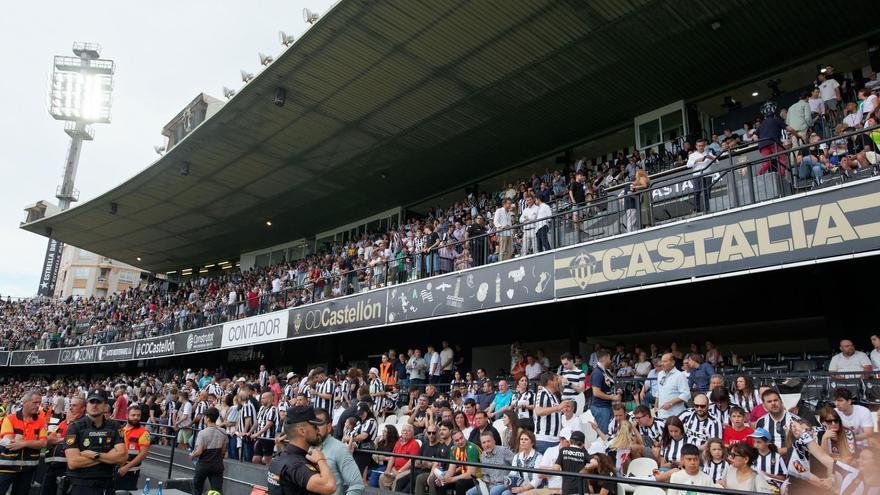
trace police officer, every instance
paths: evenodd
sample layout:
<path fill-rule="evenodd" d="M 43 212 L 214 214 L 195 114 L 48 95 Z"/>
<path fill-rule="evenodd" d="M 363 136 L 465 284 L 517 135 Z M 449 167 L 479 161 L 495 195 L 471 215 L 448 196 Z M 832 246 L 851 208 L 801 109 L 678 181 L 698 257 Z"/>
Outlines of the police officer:
<path fill-rule="evenodd" d="M 57 491 L 57 478 L 64 475 L 67 468 L 67 462 L 64 452 L 65 444 L 64 442 L 68 426 L 83 416 L 85 412 L 85 399 L 80 396 L 71 399 L 68 408 L 65 419 L 61 420 L 54 432 L 49 434 L 47 440 L 47 445 L 49 448 L 45 461 L 47 466 L 44 478 L 41 487 L 40 495 L 56 495 Z"/>
<path fill-rule="evenodd" d="M 65 456 L 67 460 L 66 487 L 69 495 L 113 495 L 115 466 L 126 462 L 127 454 L 123 437 L 115 422 L 106 420 L 105 415 L 107 408 L 107 394 L 102 390 L 92 390 L 87 397 L 86 416 L 69 425 L 65 439 Z"/>
<path fill-rule="evenodd" d="M 30 391 L 23 396 L 21 409 L 17 412 L 4 417 L 0 426 L 0 493 L 5 495 L 8 489 L 12 486 L 12 495 L 27 495 L 37 466 L 39 462 L 40 452 L 46 445 L 47 434 L 44 422 L 39 418 L 41 399 L 40 393 L 36 391 Z"/>
<path fill-rule="evenodd" d="M 148 430 L 140 423 L 143 412 L 142 407 L 129 407 L 127 414 L 127 424 L 121 429 L 128 457 L 128 461 L 118 468 L 116 480 L 116 490 L 136 490 L 140 467 L 141 463 L 148 453 L 150 442 L 150 436 Z"/>
<path fill-rule="evenodd" d="M 325 457 L 318 447 L 320 440 L 318 427 L 323 425 L 324 421 L 317 418 L 312 406 L 298 406 L 288 410 L 284 425 L 285 431 L 289 444 L 283 453 L 270 462 L 268 472 L 268 480 L 269 495 L 302 495 L 311 494 L 330 495 L 336 491 L 336 482 Z"/>

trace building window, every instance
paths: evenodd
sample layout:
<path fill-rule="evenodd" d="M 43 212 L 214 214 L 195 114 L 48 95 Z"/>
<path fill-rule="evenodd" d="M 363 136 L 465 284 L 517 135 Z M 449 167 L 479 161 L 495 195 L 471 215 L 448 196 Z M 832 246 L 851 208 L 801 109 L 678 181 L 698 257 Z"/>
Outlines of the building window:
<path fill-rule="evenodd" d="M 132 284 L 135 282 L 136 277 L 135 272 L 127 271 L 121 271 L 119 274 L 119 282 L 123 283 Z"/>
<path fill-rule="evenodd" d="M 85 296 L 86 291 L 85 288 L 73 288 L 71 291 L 71 295 L 74 296 Z"/>
<path fill-rule="evenodd" d="M 92 253 L 82 249 L 79 249 L 78 257 L 82 260 L 92 260 L 96 259 L 96 255 Z"/>
<path fill-rule="evenodd" d="M 77 267 L 74 271 L 75 278 L 79 278 L 84 279 L 88 278 L 90 274 L 90 269 L 85 267 Z"/>

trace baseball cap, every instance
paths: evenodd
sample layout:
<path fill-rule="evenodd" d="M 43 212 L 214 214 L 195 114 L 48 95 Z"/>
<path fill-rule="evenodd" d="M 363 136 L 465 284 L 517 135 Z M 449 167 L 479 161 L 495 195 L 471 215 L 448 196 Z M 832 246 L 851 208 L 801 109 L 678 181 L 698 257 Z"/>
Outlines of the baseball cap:
<path fill-rule="evenodd" d="M 588 454 L 593 455 L 606 453 L 606 448 L 602 441 L 598 439 L 592 443 L 588 449 Z"/>
<path fill-rule="evenodd" d="M 770 433 L 765 429 L 760 427 L 755 429 L 753 433 L 749 435 L 749 437 L 756 438 L 760 438 L 764 439 L 768 441 L 772 441 L 772 437 Z"/>
<path fill-rule="evenodd" d="M 563 438 L 567 440 L 571 439 L 572 430 L 568 427 L 565 427 L 560 430 L 559 434 L 559 438 Z"/>
<path fill-rule="evenodd" d="M 582 444 L 585 442 L 585 434 L 581 431 L 573 431 L 570 435 L 569 440 Z"/>
<path fill-rule="evenodd" d="M 104 390 L 96 389 L 92 389 L 89 393 L 87 397 L 87 402 L 94 400 L 99 400 L 106 403 L 108 401 L 106 393 Z"/>
<path fill-rule="evenodd" d="M 285 420 L 285 424 L 295 424 L 307 422 L 317 426 L 324 425 L 325 421 L 317 418 L 313 406 L 296 406 L 288 409 Z"/>

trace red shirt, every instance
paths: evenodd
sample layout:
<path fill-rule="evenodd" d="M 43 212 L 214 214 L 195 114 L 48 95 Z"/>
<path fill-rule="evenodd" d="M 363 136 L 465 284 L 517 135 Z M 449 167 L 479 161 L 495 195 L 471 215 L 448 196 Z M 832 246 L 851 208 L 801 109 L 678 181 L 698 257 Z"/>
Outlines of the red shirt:
<path fill-rule="evenodd" d="M 279 400 L 282 396 L 283 395 L 281 387 L 277 382 L 270 384 L 269 387 L 273 392 L 275 398 L 274 399 L 274 405 L 278 406 Z"/>
<path fill-rule="evenodd" d="M 763 416 L 767 414 L 767 412 L 763 405 L 764 404 L 760 404 L 751 410 L 749 418 L 749 423 L 754 423 Z"/>
<path fill-rule="evenodd" d="M 393 449 L 393 453 L 412 455 L 420 455 L 420 447 L 416 439 L 410 438 L 408 442 L 404 443 L 400 441 L 396 442 Z M 399 470 L 410 460 L 405 458 L 394 458 L 393 465 L 394 469 Z"/>
<path fill-rule="evenodd" d="M 250 308 L 254 309 L 258 307 L 258 295 L 252 289 L 247 295 L 248 300 L 248 304 Z"/>
<path fill-rule="evenodd" d="M 114 419 L 118 420 L 127 421 L 128 403 L 125 398 L 123 394 L 117 397 L 114 405 L 115 411 Z"/>
<path fill-rule="evenodd" d="M 748 436 L 754 433 L 754 429 L 747 425 L 746 425 L 743 430 L 738 431 L 730 426 L 725 426 L 723 432 L 723 437 L 722 439 L 725 446 L 730 446 L 737 443 L 746 442 L 750 445 L 754 446 L 754 439 Z"/>

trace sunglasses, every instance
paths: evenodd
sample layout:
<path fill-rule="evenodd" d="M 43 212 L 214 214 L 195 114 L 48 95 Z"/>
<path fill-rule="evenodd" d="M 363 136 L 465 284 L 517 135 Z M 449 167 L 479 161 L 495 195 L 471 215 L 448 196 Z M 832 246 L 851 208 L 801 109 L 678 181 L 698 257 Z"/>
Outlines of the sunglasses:
<path fill-rule="evenodd" d="M 834 418 L 826 418 L 822 419 L 822 422 L 834 424 L 840 424 L 841 422 L 841 420 Z"/>
<path fill-rule="evenodd" d="M 693 407 L 696 408 L 703 409 L 708 407 L 708 404 L 693 404 Z"/>
<path fill-rule="evenodd" d="M 426 434 L 429 435 L 434 435 L 437 433 L 434 431 L 427 431 Z"/>

